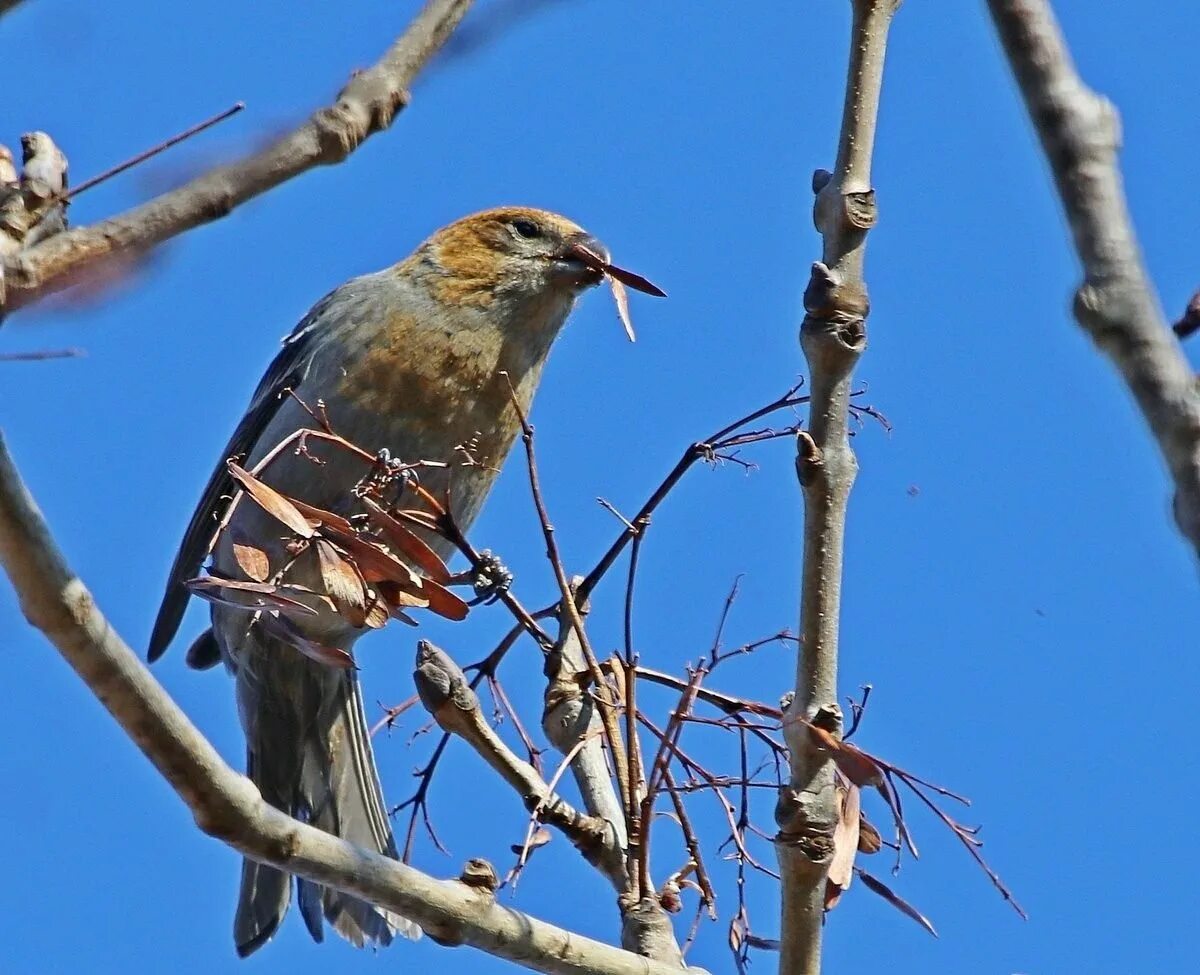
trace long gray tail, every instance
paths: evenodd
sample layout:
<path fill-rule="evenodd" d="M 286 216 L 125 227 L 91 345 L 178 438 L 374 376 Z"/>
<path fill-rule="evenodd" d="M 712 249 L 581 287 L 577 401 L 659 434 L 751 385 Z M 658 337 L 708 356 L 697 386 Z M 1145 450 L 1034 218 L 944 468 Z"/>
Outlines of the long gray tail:
<path fill-rule="evenodd" d="M 241 658 L 237 676 L 239 704 L 247 737 L 247 773 L 269 804 L 359 846 L 393 857 L 397 856 L 371 748 L 358 681 L 352 672 L 338 671 L 305 658 L 295 650 L 251 633 L 247 641 L 263 643 Z M 413 939 L 422 933 L 416 923 L 339 892 L 298 878 L 298 905 L 313 940 L 323 941 L 323 918 L 343 937 L 360 948 L 369 943 L 388 945 L 397 932 Z M 291 891 L 290 876 L 276 869 L 247 859 L 244 863 L 234 931 L 238 954 L 245 958 L 272 937 L 288 910 Z"/>

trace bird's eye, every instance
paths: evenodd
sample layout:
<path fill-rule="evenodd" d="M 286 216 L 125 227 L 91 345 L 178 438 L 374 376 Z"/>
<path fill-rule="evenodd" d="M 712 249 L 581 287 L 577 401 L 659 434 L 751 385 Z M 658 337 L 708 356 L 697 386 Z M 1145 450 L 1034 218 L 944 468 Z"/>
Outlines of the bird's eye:
<path fill-rule="evenodd" d="M 530 220 L 520 219 L 513 221 L 512 226 L 516 233 L 522 237 L 528 239 L 536 239 L 542 237 L 542 232 L 538 225 Z"/>

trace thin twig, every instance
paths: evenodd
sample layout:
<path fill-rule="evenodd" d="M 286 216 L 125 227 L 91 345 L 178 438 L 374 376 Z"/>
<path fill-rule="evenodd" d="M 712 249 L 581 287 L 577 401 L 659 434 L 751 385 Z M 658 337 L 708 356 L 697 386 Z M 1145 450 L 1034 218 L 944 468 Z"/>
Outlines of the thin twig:
<path fill-rule="evenodd" d="M 559 588 L 562 608 L 577 636 L 594 685 L 599 714 L 604 728 L 608 749 L 616 772 L 617 782 L 628 782 L 628 773 L 614 706 L 580 614 L 579 605 L 586 598 L 573 592 L 558 549 L 554 527 L 550 519 L 541 489 L 534 444 L 534 431 L 506 372 L 501 372 L 509 383 L 510 399 L 520 424 L 530 487 L 546 547 L 546 553 Z"/>
<path fill-rule="evenodd" d="M 1023 920 L 1028 920 L 1028 916 L 998 875 L 986 862 L 978 850 L 980 842 L 973 837 L 975 830 L 963 826 L 952 819 L 906 777 L 901 776 L 902 780 L 918 797 L 954 834 L 989 878 L 993 885 Z"/>
<path fill-rule="evenodd" d="M 418 702 L 418 696 L 413 694 L 398 705 L 384 708 L 384 716 L 369 729 L 369 736 L 373 738 L 383 727 L 391 728 L 399 717 Z"/>
<path fill-rule="evenodd" d="M 579 586 L 577 597 L 581 602 L 586 600 L 597 585 L 637 533 L 637 524 L 648 524 L 654 512 L 692 466 L 699 460 L 711 458 L 716 443 L 733 431 L 772 413 L 808 402 L 809 397 L 796 395 L 803 382 L 796 384 L 774 401 L 725 426 L 708 438 L 689 445 L 673 468 L 651 494 L 632 520 L 622 519 L 626 524 L 626 530 L 616 539 Z"/>
<path fill-rule="evenodd" d="M 245 103 L 240 101 L 229 108 L 167 139 L 123 162 L 88 179 L 68 191 L 65 195 L 66 199 L 71 200 L 91 188 L 145 161 L 241 112 L 245 107 Z"/>
<path fill-rule="evenodd" d="M 734 808 L 722 791 L 731 783 L 723 782 L 684 752 L 676 742 L 669 742 L 663 730 L 659 729 L 655 723 L 643 714 L 639 713 L 638 720 L 645 727 L 661 742 L 666 742 L 671 755 L 690 774 L 698 775 L 710 788 L 709 790 L 717 800 L 732 832 L 726 843 L 732 842 L 739 855 L 745 858 L 746 862 L 756 870 L 778 881 L 780 875 L 759 862 L 749 851 L 737 826 L 737 818 Z M 685 784 L 679 782 L 678 787 L 683 791 L 690 791 Z"/>
<path fill-rule="evenodd" d="M 723 635 L 733 605 L 738 595 L 743 574 L 739 573 L 735 578 L 730 590 L 724 602 L 709 656 L 708 670 L 711 670 L 719 661 Z"/>
<path fill-rule="evenodd" d="M 636 725 L 637 703 L 637 655 L 634 650 L 633 633 L 633 601 L 640 550 L 644 537 L 643 531 L 639 530 L 631 545 L 624 609 L 624 640 L 625 744 L 628 752 L 625 806 L 627 813 L 627 831 L 629 847 L 629 869 L 639 900 L 651 894 L 648 869 L 642 869 L 647 862 L 641 851 L 651 824 L 642 817 L 640 789 L 643 772 L 641 747 Z"/>
<path fill-rule="evenodd" d="M 86 354 L 83 349 L 75 347 L 69 347 L 64 349 L 48 350 L 40 350 L 28 352 L 18 352 L 0 353 L 0 362 L 20 362 L 39 361 L 82 357 Z"/>
<path fill-rule="evenodd" d="M 405 808 L 411 808 L 402 857 L 406 863 L 411 858 L 417 820 L 420 814 L 428 824 L 428 817 L 426 809 L 429 786 L 451 737 L 447 731 L 443 733 L 428 762 L 415 773 L 420 780 L 416 790 L 411 796 L 389 810 L 389 815 L 394 817 Z M 494 675 L 500 663 L 525 630 L 521 623 L 514 625 L 491 653 L 480 661 L 464 669 L 476 671 L 468 686 L 475 691 L 483 681 Z M 433 842 L 441 849 L 440 842 L 430 829 Z"/>
<path fill-rule="evenodd" d="M 510 884 L 515 890 L 519 876 L 527 861 L 530 848 L 537 826 L 541 822 L 548 803 L 562 801 L 557 799 L 556 791 L 559 782 L 580 750 L 591 740 L 592 735 L 588 734 L 581 737 L 563 757 L 550 780 L 546 783 L 546 792 L 531 811 L 525 837 L 518 857 L 518 861 L 511 876 Z"/>
<path fill-rule="evenodd" d="M 705 865 L 701 846 L 668 763 L 663 772 L 663 783 L 671 799 L 688 854 L 695 867 L 697 879 L 701 892 L 701 905 L 707 908 L 711 920 L 717 919 L 716 897 L 710 876 Z"/>

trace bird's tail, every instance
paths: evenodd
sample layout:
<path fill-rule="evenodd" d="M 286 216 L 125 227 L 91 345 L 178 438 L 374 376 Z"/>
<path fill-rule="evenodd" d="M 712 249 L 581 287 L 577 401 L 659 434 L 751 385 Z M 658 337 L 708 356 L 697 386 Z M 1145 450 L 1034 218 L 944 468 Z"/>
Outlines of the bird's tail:
<path fill-rule="evenodd" d="M 357 678 L 350 671 L 337 671 L 303 657 L 292 648 L 271 644 L 241 663 L 238 674 L 239 701 L 247 736 L 247 773 L 268 803 L 360 847 L 392 857 L 397 855 L 376 770 Z M 297 879 L 299 907 L 308 930 L 316 942 L 323 940 L 323 920 L 328 920 L 340 935 L 360 948 L 369 943 L 388 945 L 397 932 L 411 938 L 420 936 L 420 928 L 410 920 L 316 883 Z M 290 876 L 277 869 L 248 859 L 244 861 L 235 924 L 235 940 L 239 955 L 246 957 L 272 937 L 288 909 L 291 891 Z"/>

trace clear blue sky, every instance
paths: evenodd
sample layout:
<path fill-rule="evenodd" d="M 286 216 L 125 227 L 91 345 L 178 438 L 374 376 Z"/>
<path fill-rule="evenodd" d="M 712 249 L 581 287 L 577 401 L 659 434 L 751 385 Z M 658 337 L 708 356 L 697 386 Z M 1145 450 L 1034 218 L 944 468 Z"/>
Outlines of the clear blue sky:
<path fill-rule="evenodd" d="M 1167 481 L 1122 388 L 1067 315 L 1078 271 L 1048 179 L 981 4 L 909 1 L 901 8 L 889 54 L 875 171 L 882 218 L 869 244 L 870 347 L 858 373 L 895 430 L 865 429 L 849 530 L 842 687 L 876 686 L 861 745 L 973 796 L 990 858 L 1032 915 L 1020 923 L 952 839 L 909 802 L 923 857 L 893 882 L 939 926 L 939 942 L 858 886 L 829 919 L 829 972 L 1115 973 L 1189 968 L 1198 895 L 1181 861 L 1194 828 L 1198 600 L 1194 561 L 1169 522 Z M 802 289 L 820 244 L 810 222 L 810 170 L 831 164 L 842 95 L 848 2 L 824 0 L 761 6 L 584 1 L 551 3 L 471 55 L 428 72 L 400 122 L 339 167 L 309 174 L 161 250 L 143 276 L 99 306 L 22 314 L 0 331 L 0 351 L 79 344 L 86 360 L 4 365 L 0 426 L 66 552 L 122 635 L 143 646 L 175 545 L 201 487 L 280 337 L 333 284 L 400 259 L 430 230 L 477 207 L 515 201 L 564 211 L 605 240 L 619 260 L 664 285 L 669 301 L 633 300 L 640 342 L 627 345 L 605 294 L 589 294 L 557 348 L 535 410 L 546 490 L 570 567 L 588 567 L 615 530 L 596 495 L 633 510 L 690 440 L 778 394 L 803 370 L 796 339 Z M 40 636 L 25 628 L 7 587 L 0 588 L 8 676 L 0 720 L 0 861 L 0 966 L 8 973 L 228 972 L 507 971 L 505 963 L 423 942 L 376 955 L 310 942 L 296 916 L 250 963 L 236 962 L 229 937 L 238 858 L 196 831 L 185 809 Z M 83 197 L 71 213 L 80 224 L 120 211 L 210 163 L 246 150 L 328 101 L 352 68 L 368 65 L 406 24 L 417 3 L 78 3 L 32 0 L 0 23 L 1 142 L 44 128 L 64 144 L 77 181 L 242 98 L 248 111 L 211 134 Z M 727 639 L 748 640 L 795 623 L 799 510 L 790 448 L 783 442 L 757 452 L 758 472 L 696 470 L 653 523 L 637 610 L 638 649 L 651 666 L 676 669 L 705 650 L 732 577 L 746 573 Z M 1123 111 L 1127 185 L 1148 261 L 1172 315 L 1200 282 L 1192 236 L 1200 221 L 1195 60 L 1200 8 L 1172 0 L 1125 5 L 1063 0 L 1058 5 L 1084 74 Z M 457 746 L 433 789 L 432 810 L 452 857 L 421 845 L 417 865 L 446 876 L 475 854 L 506 866 L 524 828 L 520 805 Z M 616 933 L 611 896 L 559 838 L 536 859 L 513 903 L 538 915 L 609 940 Z M 520 466 L 510 465 L 474 535 L 513 565 L 523 599 L 539 605 L 552 595 Z M 242 759 L 230 684 L 221 672 L 189 673 L 177 647 L 155 672 L 233 763 Z M 368 701 L 395 702 L 410 694 L 413 634 L 392 628 L 361 646 Z M 378 748 L 388 797 L 402 799 L 431 742 L 411 721 Z M 771 701 L 789 687 L 789 652 L 770 650 L 712 680 Z M 473 625 L 429 630 L 464 662 L 481 656 L 507 624 L 502 611 L 480 612 Z M 722 922 L 705 928 L 693 960 L 726 972 L 725 924 L 735 900 L 726 865 L 717 864 Z M 537 715 L 541 666 L 527 645 L 503 671 L 507 687 Z M 616 579 L 597 597 L 594 638 L 606 652 L 618 643 Z M 749 909 L 760 933 L 776 931 L 774 887 L 753 877 Z M 731 760 L 729 745 L 689 735 L 715 765 Z M 697 804 L 703 828 L 720 840 L 720 820 Z M 663 833 L 659 876 L 679 858 Z M 561 867 L 568 896 L 547 882 Z"/>

